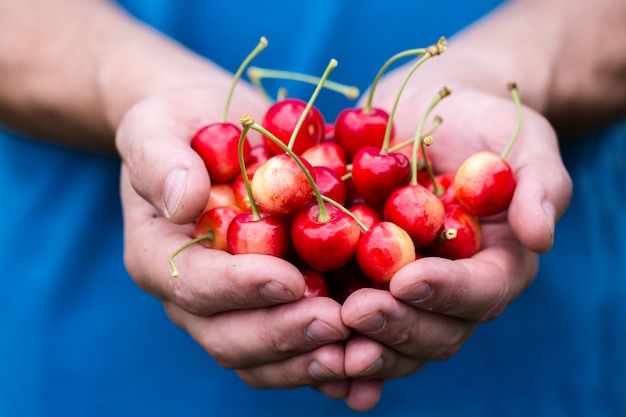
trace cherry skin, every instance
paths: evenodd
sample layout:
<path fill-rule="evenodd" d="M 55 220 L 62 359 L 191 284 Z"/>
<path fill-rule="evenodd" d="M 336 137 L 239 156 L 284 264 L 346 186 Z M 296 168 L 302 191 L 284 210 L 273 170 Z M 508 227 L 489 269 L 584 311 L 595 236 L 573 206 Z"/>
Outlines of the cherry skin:
<path fill-rule="evenodd" d="M 369 229 L 375 224 L 383 220 L 382 215 L 379 210 L 370 205 L 366 203 L 361 203 L 359 204 L 352 205 L 349 209 L 350 212 Z"/>
<path fill-rule="evenodd" d="M 409 234 L 398 226 L 390 222 L 384 221 L 376 224 L 370 228 L 362 237 L 357 245 L 356 256 L 359 265 L 364 274 L 373 281 L 385 283 L 390 281 L 394 274 L 402 267 L 414 261 L 416 256 L 415 247 Z"/>
<path fill-rule="evenodd" d="M 198 219 L 195 224 L 193 233 L 192 235 L 194 239 L 203 236 L 207 236 L 207 239 L 201 240 L 200 243 L 205 246 L 212 249 L 228 251 L 227 236 L 228 228 L 232 220 L 238 215 L 242 213 L 242 210 L 235 206 L 217 206 L 205 211 Z"/>
<path fill-rule="evenodd" d="M 389 118 L 389 114 L 384 110 L 376 108 L 371 108 L 369 112 L 362 108 L 357 109 L 345 109 L 339 113 L 334 124 L 335 128 L 334 135 L 335 141 L 346 150 L 347 155 L 350 161 L 360 149 L 365 146 L 370 146 L 380 149 L 383 143 Z M 393 137 L 393 127 L 392 129 L 391 137 Z"/>
<path fill-rule="evenodd" d="M 347 159 L 345 151 L 341 146 L 334 142 L 330 141 L 327 141 L 314 145 L 303 152 L 301 156 L 313 166 L 323 166 L 334 170 L 341 176 L 345 175 L 348 171 L 347 166 Z"/>
<path fill-rule="evenodd" d="M 274 155 L 267 147 L 265 144 L 258 144 L 250 148 L 249 156 L 246 161 L 245 160 L 246 165 L 260 164 L 265 162 L 272 156 Z"/>
<path fill-rule="evenodd" d="M 381 154 L 378 148 L 369 146 L 360 149 L 355 156 L 352 163 L 352 183 L 356 192 L 364 201 L 374 204 L 379 204 L 384 202 L 390 194 L 398 188 L 404 186 L 409 182 L 411 175 L 411 168 L 409 159 L 404 154 L 392 152 L 385 154 Z"/>
<path fill-rule="evenodd" d="M 322 166 L 314 166 L 313 170 L 315 174 L 315 182 L 321 194 L 333 200 L 339 204 L 344 205 L 346 198 L 346 189 L 345 184 L 341 179 L 341 177 L 332 169 Z"/>
<path fill-rule="evenodd" d="M 456 195 L 453 183 L 454 181 L 455 173 L 447 173 L 443 174 L 435 175 L 435 180 L 441 190 L 441 194 L 437 196 L 442 202 L 446 208 L 451 205 L 459 204 L 456 198 Z M 430 191 L 435 193 L 435 188 L 430 178 L 422 184 Z"/>
<path fill-rule="evenodd" d="M 273 256 L 286 259 L 291 248 L 289 228 L 288 222 L 283 218 L 270 215 L 266 213 L 259 213 L 260 219 L 256 219 L 252 212 L 245 212 L 236 216 L 231 222 L 227 231 L 227 237 L 228 251 L 232 254 L 261 254 Z"/>
<path fill-rule="evenodd" d="M 312 185 L 299 165 L 289 154 L 283 153 L 274 156 L 257 168 L 251 180 L 251 187 L 252 195 L 261 210 L 273 215 L 285 216 L 301 209 L 307 205 L 311 200 L 313 193 Z M 305 159 L 299 158 L 311 176 L 315 181 L 315 172 L 309 163 Z"/>
<path fill-rule="evenodd" d="M 454 186 L 457 199 L 471 214 L 481 217 L 497 214 L 507 209 L 512 199 L 516 184 L 514 173 L 507 161 L 499 155 L 488 151 L 483 151 L 470 156 L 457 170 L 454 180 Z"/>
<path fill-rule="evenodd" d="M 466 209 L 459 205 L 451 205 L 446 208 L 446 213 L 440 235 L 437 239 L 423 250 L 428 256 L 436 256 L 451 259 L 456 259 L 469 258 L 478 252 L 482 245 L 482 230 L 478 218 L 470 214 Z M 455 230 L 453 238 L 447 238 L 445 230 Z"/>
<path fill-rule="evenodd" d="M 208 211 L 210 209 L 214 207 L 225 206 L 237 206 L 237 204 L 232 183 L 218 183 L 216 184 L 211 184 L 210 193 L 209 198 L 205 207 L 204 211 Z"/>
<path fill-rule="evenodd" d="M 278 139 L 286 145 L 288 145 L 292 134 L 301 116 L 307 105 L 305 101 L 293 98 L 288 98 L 276 102 L 267 110 L 262 121 L 261 125 L 270 132 Z M 312 106 L 298 132 L 292 148 L 293 152 L 299 155 L 312 146 L 321 142 L 324 138 L 326 126 L 324 119 L 320 111 L 314 106 Z M 284 152 L 280 146 L 267 138 L 264 138 L 265 144 L 272 153 L 276 154 L 280 154 Z"/>
<path fill-rule="evenodd" d="M 232 184 L 233 192 L 235 200 L 235 204 L 245 212 L 251 211 L 251 208 L 248 191 L 246 187 L 245 182 L 243 177 L 240 173 L 235 179 Z M 263 164 L 261 163 L 254 163 L 246 166 L 246 174 L 249 179 L 253 178 L 254 174 L 258 168 Z"/>
<path fill-rule="evenodd" d="M 306 269 L 301 272 L 304 278 L 305 284 L 304 298 L 321 297 L 330 297 L 330 290 L 325 277 L 321 272 L 311 269 Z"/>
<path fill-rule="evenodd" d="M 229 181 L 235 178 L 240 171 L 238 149 L 241 133 L 241 129 L 232 123 L 224 122 L 210 124 L 200 129 L 194 136 L 191 141 L 191 147 L 203 160 L 207 169 L 212 182 L 216 183 Z M 243 148 L 243 156 L 245 161 L 249 157 L 250 151 L 250 146 L 246 137 Z"/>
<path fill-rule="evenodd" d="M 420 184 L 416 184 L 398 188 L 387 200 L 383 209 L 383 216 L 384 220 L 394 223 L 406 231 L 410 236 L 417 249 L 421 248 L 431 243 L 436 237 L 442 225 L 445 214 L 445 210 L 442 201 Z"/>
<path fill-rule="evenodd" d="M 291 222 L 291 238 L 295 249 L 300 258 L 311 267 L 322 272 L 329 271 L 344 266 L 354 254 L 361 232 L 355 220 L 335 206 L 329 204 L 325 205 L 329 216 L 328 220 L 319 220 L 320 208 L 317 204 L 312 204 L 296 213 Z"/>

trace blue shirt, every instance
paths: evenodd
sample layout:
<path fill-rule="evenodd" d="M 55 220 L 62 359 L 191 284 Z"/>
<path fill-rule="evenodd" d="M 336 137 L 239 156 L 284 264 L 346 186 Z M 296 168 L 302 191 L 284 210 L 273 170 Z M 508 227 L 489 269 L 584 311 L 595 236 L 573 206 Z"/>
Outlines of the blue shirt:
<path fill-rule="evenodd" d="M 119 161 L 4 133 L 0 137 L 0 191 L 3 196 L 0 242 L 1 283 L 0 300 L 0 417 L 59 416 L 233 416 L 356 415 L 340 401 L 333 401 L 308 388 L 293 390 L 258 390 L 245 386 L 232 372 L 221 368 L 196 344 L 166 318 L 159 301 L 141 291 L 127 274 L 122 263 L 122 222 L 118 188 Z M 557 225 L 554 249 L 542 257 L 538 279 L 494 321 L 481 326 L 452 360 L 427 364 L 425 369 L 409 377 L 387 382 L 380 404 L 368 415 L 401 416 L 622 416 L 626 410 L 626 263 L 622 254 L 626 254 L 626 186 L 626 127 L 620 124 L 563 147 L 563 157 L 576 185 L 571 208 Z M 376 2 L 320 0 L 306 4 L 288 1 L 242 2 L 234 7 L 230 2 L 143 0 L 124 0 L 130 13 L 233 71 L 262 34 L 271 44 L 255 61 L 255 65 L 319 74 L 332 56 L 340 62 L 331 79 L 366 88 L 380 65 L 391 53 L 433 43 L 440 35 L 449 36 L 493 8 L 499 1 L 401 2 L 401 12 Z M 335 93 L 322 94 L 316 103 L 331 120 L 340 109 L 350 104 Z M 289 92 L 308 97 L 307 86 Z"/>

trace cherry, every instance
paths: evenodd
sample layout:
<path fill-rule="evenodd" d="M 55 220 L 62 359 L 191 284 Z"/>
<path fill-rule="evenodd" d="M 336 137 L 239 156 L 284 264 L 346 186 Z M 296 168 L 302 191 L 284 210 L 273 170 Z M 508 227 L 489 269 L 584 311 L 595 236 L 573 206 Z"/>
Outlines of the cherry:
<path fill-rule="evenodd" d="M 375 224 L 383 220 L 382 215 L 377 209 L 370 205 L 365 203 L 361 203 L 350 206 L 349 210 L 355 217 L 361 221 L 366 228 L 370 228 Z"/>
<path fill-rule="evenodd" d="M 385 203 L 383 210 L 383 216 L 384 220 L 394 223 L 406 231 L 412 239 L 417 249 L 425 246 L 432 242 L 436 237 L 442 225 L 445 214 L 445 210 L 441 200 L 423 186 L 419 184 L 410 184 L 394 191 Z"/>
<path fill-rule="evenodd" d="M 346 198 L 346 187 L 340 176 L 333 170 L 324 166 L 315 166 L 313 169 L 315 181 L 319 190 L 322 195 L 328 197 L 341 205 L 345 204 Z"/>
<path fill-rule="evenodd" d="M 348 171 L 347 166 L 347 159 L 345 150 L 338 144 L 332 141 L 324 141 L 309 148 L 302 153 L 301 156 L 314 166 L 324 166 L 334 170 L 341 176 L 345 175 Z"/>
<path fill-rule="evenodd" d="M 211 185 L 209 198 L 205 207 L 204 212 L 205 212 L 212 208 L 222 206 L 237 206 L 237 203 L 232 183 L 219 183 Z"/>
<path fill-rule="evenodd" d="M 424 180 L 424 185 L 427 189 L 435 194 L 441 200 L 445 207 L 456 204 L 459 204 L 456 198 L 456 195 L 453 184 L 456 173 L 450 172 L 451 173 L 446 173 L 435 175 L 434 182 L 429 178 Z M 434 187 L 436 183 L 437 187 Z"/>
<path fill-rule="evenodd" d="M 299 157 L 295 161 L 290 154 L 283 153 L 274 156 L 257 168 L 252 178 L 251 187 L 252 194 L 259 207 L 264 211 L 271 214 L 283 216 L 298 211 L 309 203 L 313 194 L 313 189 L 307 178 L 307 174 L 315 180 L 315 171 L 307 161 Z"/>
<path fill-rule="evenodd" d="M 499 213 L 507 209 L 512 199 L 516 185 L 516 180 L 512 169 L 506 159 L 520 131 L 522 115 L 521 105 L 517 88 L 515 84 L 509 84 L 508 88 L 516 106 L 517 118 L 516 126 L 512 136 L 502 154 L 498 155 L 490 151 L 481 151 L 469 157 L 458 169 L 454 181 L 454 186 L 457 199 L 471 214 L 478 216 L 487 216 Z"/>
<path fill-rule="evenodd" d="M 376 147 L 367 146 L 359 150 L 355 156 L 352 165 L 352 183 L 357 193 L 368 203 L 376 204 L 383 203 L 392 192 L 396 189 L 407 184 L 410 180 L 411 172 L 410 161 L 406 156 L 400 153 L 389 153 L 383 154 Z"/>
<path fill-rule="evenodd" d="M 234 76 L 224 107 L 220 122 L 209 124 L 198 130 L 191 140 L 191 146 L 202 159 L 213 182 L 224 182 L 232 180 L 239 172 L 238 144 L 241 131 L 239 127 L 226 121 L 232 95 L 235 87 L 243 71 L 250 61 L 267 46 L 267 41 L 263 36 L 258 45 L 245 59 Z M 250 146 L 246 138 L 243 150 L 245 160 L 249 156 Z"/>
<path fill-rule="evenodd" d="M 325 277 L 321 272 L 311 269 L 306 269 L 301 272 L 304 278 L 305 284 L 304 298 L 321 297 L 330 297 L 330 290 Z"/>
<path fill-rule="evenodd" d="M 356 251 L 356 258 L 363 273 L 373 281 L 382 282 L 388 282 L 397 271 L 404 266 L 414 261 L 416 256 L 415 247 L 408 233 L 395 224 L 387 221 L 383 221 L 375 224 L 365 232 L 359 241 Z"/>
<path fill-rule="evenodd" d="M 326 216 L 320 214 L 320 205 L 312 204 L 297 213 L 291 221 L 291 237 L 295 249 L 299 256 L 311 267 L 320 271 L 329 271 L 340 267 L 346 264 L 354 254 L 361 232 L 357 223 L 353 218 L 335 206 L 330 204 L 325 205 Z"/>
<path fill-rule="evenodd" d="M 482 245 L 482 230 L 478 218 L 472 215 L 465 209 L 461 205 L 448 205 L 445 215 L 441 232 L 433 243 L 426 247 L 423 251 L 430 256 L 436 256 L 454 259 L 469 258 L 479 251 Z"/>
<path fill-rule="evenodd" d="M 288 255 L 290 250 L 290 241 L 289 224 L 285 218 L 270 215 L 262 212 L 258 213 L 248 212 L 237 215 L 231 222 L 227 231 L 227 237 L 228 251 L 232 254 L 261 254 L 273 256 L 285 259 Z"/>
<path fill-rule="evenodd" d="M 227 236 L 228 227 L 232 220 L 238 215 L 242 213 L 242 210 L 235 206 L 218 206 L 212 208 L 201 215 L 196 222 L 192 236 L 205 246 L 212 249 L 228 251 Z"/>
<path fill-rule="evenodd" d="M 362 146 L 371 146 L 379 149 L 383 143 L 387 123 L 389 119 L 389 115 L 386 111 L 376 108 L 363 108 L 361 109 L 354 108 L 343 110 L 339 113 L 335 122 L 335 129 L 334 136 L 337 143 L 344 148 L 350 161 Z"/>
<path fill-rule="evenodd" d="M 273 154 L 267 147 L 264 143 L 263 143 L 250 147 L 249 157 L 245 160 L 247 165 L 260 164 L 268 160 Z"/>
<path fill-rule="evenodd" d="M 287 98 L 273 104 L 267 111 L 261 124 L 266 129 L 270 131 L 286 145 L 292 143 L 291 147 L 296 154 L 300 154 L 310 147 L 321 142 L 324 138 L 325 128 L 325 124 L 324 119 L 320 111 L 315 107 L 311 107 L 305 119 L 294 140 L 291 140 L 292 134 L 300 118 L 307 108 L 307 103 L 302 100 L 294 98 Z M 275 154 L 279 154 L 283 150 L 273 142 L 265 138 L 265 145 Z"/>

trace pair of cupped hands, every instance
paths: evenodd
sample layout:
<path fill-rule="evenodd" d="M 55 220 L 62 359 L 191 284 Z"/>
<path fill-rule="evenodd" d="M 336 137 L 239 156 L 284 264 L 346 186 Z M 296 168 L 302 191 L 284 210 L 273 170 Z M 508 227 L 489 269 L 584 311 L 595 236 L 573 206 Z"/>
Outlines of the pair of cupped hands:
<path fill-rule="evenodd" d="M 551 249 L 556 221 L 567 208 L 571 194 L 571 181 L 560 157 L 556 134 L 545 117 L 525 106 L 521 131 L 507 159 L 516 173 L 517 187 L 508 212 L 483 221 L 484 248 L 472 258 L 454 261 L 432 257 L 421 258 L 398 271 L 390 283 L 390 290 L 362 289 L 351 294 L 342 305 L 328 297 L 303 298 L 304 279 L 296 267 L 281 259 L 260 255 L 232 255 L 195 244 L 175 258 L 181 277 L 173 279 L 167 257 L 190 239 L 193 223 L 203 208 L 210 192 L 210 180 L 202 161 L 189 146 L 192 136 L 202 125 L 219 121 L 231 75 L 219 71 L 208 85 L 177 89 L 151 95 L 128 109 L 117 130 L 116 144 L 122 158 L 121 191 L 125 226 L 125 265 L 138 286 L 161 300 L 170 319 L 183 329 L 222 366 L 235 371 L 241 380 L 252 387 L 275 388 L 315 387 L 330 398 L 343 398 L 352 409 L 369 410 L 379 401 L 385 380 L 402 377 L 418 371 L 429 361 L 445 360 L 455 354 L 480 323 L 496 318 L 534 279 L 538 270 L 538 255 Z M 452 78 L 447 85 L 454 90 L 432 113 L 443 119 L 428 150 L 438 171 L 454 171 L 470 154 L 487 149 L 499 154 L 510 138 L 515 124 L 515 107 L 502 84 L 502 95 L 458 84 Z M 405 87 L 394 121 L 398 135 L 412 137 L 424 109 L 443 85 L 430 82 L 427 68 Z M 251 114 L 259 123 L 268 103 L 243 81 L 235 91 L 228 118 L 236 124 L 243 114 Z M 389 110 L 404 76 L 401 67 L 385 77 L 377 87 L 375 105 Z"/>

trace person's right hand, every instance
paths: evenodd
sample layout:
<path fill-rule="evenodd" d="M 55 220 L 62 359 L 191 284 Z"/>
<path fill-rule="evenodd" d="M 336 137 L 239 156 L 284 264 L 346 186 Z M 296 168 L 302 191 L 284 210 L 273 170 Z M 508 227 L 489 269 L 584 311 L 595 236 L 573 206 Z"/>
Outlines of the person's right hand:
<path fill-rule="evenodd" d="M 137 104 L 126 113 L 117 132 L 117 145 L 122 158 L 121 189 L 125 228 L 125 261 L 128 271 L 139 287 L 162 300 L 167 314 L 214 358 L 223 367 L 234 370 L 246 384 L 256 387 L 290 388 L 310 385 L 321 388 L 327 395 L 341 397 L 348 383 L 344 375 L 344 341 L 350 332 L 342 323 L 339 304 L 330 298 L 301 299 L 304 291 L 304 279 L 296 267 L 278 258 L 259 255 L 232 255 L 195 244 L 174 258 L 181 277 L 172 278 L 168 258 L 175 250 L 190 240 L 194 221 L 204 207 L 210 191 L 210 181 L 204 164 L 189 145 L 195 131 L 205 124 L 216 120 L 208 120 L 212 105 L 210 97 L 201 90 L 192 89 L 153 96 Z M 239 106 L 245 113 L 257 114 L 265 103 L 253 100 L 258 106 Z"/>

